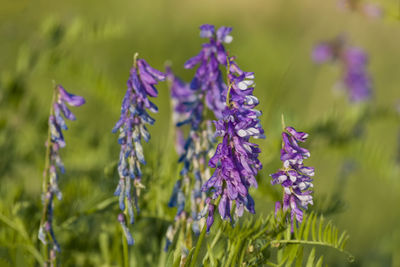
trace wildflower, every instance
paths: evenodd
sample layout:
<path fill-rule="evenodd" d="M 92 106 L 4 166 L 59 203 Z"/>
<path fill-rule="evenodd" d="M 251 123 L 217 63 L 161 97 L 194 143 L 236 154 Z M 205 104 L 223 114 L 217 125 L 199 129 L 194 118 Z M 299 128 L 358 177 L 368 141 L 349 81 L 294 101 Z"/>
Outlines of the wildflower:
<path fill-rule="evenodd" d="M 196 71 L 195 75 L 190 84 L 190 88 L 194 90 L 199 90 L 204 94 L 206 104 L 209 109 L 214 112 L 214 114 L 217 118 L 221 118 L 225 105 L 225 97 L 222 93 L 226 90 L 227 87 L 224 81 L 220 67 L 222 66 L 226 66 L 227 60 L 227 56 L 224 43 L 229 43 L 234 39 L 229 35 L 233 28 L 227 27 L 221 27 L 216 31 L 213 25 L 205 24 L 200 27 L 200 36 L 204 38 L 209 38 L 209 42 L 202 45 L 200 53 L 187 61 L 184 66 L 186 69 L 190 69 L 197 65 L 199 65 Z"/>
<path fill-rule="evenodd" d="M 42 243 L 51 246 L 47 252 L 49 261 L 53 265 L 56 259 L 56 252 L 60 252 L 60 246 L 56 239 L 53 227 L 53 223 L 54 197 L 57 197 L 60 201 L 63 197 L 58 185 L 59 173 L 65 174 L 65 169 L 59 153 L 60 148 L 62 148 L 66 146 L 62 131 L 68 129 L 64 119 L 72 120 L 76 120 L 75 116 L 70 110 L 67 105 L 74 106 L 82 106 L 85 102 L 83 97 L 71 94 L 64 89 L 61 85 L 56 85 L 54 91 L 48 124 L 49 129 L 48 134 L 48 138 L 45 144 L 47 148 L 46 153 L 46 162 L 45 169 L 43 173 L 43 193 L 42 197 L 43 207 L 43 212 L 40 226 L 38 236 Z"/>
<path fill-rule="evenodd" d="M 170 226 L 167 235 L 165 250 L 167 250 L 180 225 L 185 225 L 180 229 L 191 229 L 196 234 L 200 233 L 200 228 L 204 223 L 204 219 L 199 218 L 198 214 L 204 206 L 205 194 L 201 192 L 201 187 L 209 173 L 209 168 L 206 166 L 207 158 L 215 145 L 214 134 L 210 120 L 203 120 L 204 104 L 203 106 L 204 95 L 201 90 L 194 90 L 190 88 L 189 84 L 185 83 L 173 74 L 171 69 L 167 67 L 167 78 L 170 83 L 172 103 L 173 103 L 173 122 L 177 126 L 176 146 L 179 156 L 179 162 L 183 164 L 180 173 L 180 177 L 175 184 L 168 205 L 170 207 L 177 207 L 174 226 Z M 187 138 L 185 139 L 181 128 L 186 125 L 190 126 Z M 185 233 L 189 240 L 183 247 L 190 246 L 185 251 L 190 249 L 191 245 L 190 233 Z M 184 209 L 190 202 L 191 212 L 191 217 L 186 214 L 188 211 Z"/>
<path fill-rule="evenodd" d="M 340 37 L 330 42 L 323 42 L 315 46 L 312 53 L 312 58 L 314 62 L 321 64 L 329 61 L 333 62 L 337 62 L 341 64 L 343 71 L 341 82 L 348 91 L 351 102 L 358 102 L 368 100 L 372 94 L 372 84 L 370 76 L 367 70 L 368 59 L 366 53 L 360 48 L 349 46 L 344 38 Z"/>
<path fill-rule="evenodd" d="M 153 68 L 143 59 L 137 59 L 136 53 L 134 65 L 130 71 L 130 76 L 127 82 L 127 90 L 122 102 L 120 118 L 113 129 L 113 133 L 119 132 L 118 142 L 121 146 L 118 165 L 119 183 L 114 194 L 119 197 L 119 209 L 128 215 L 130 224 L 134 224 L 134 206 L 139 213 L 138 200 L 142 188 L 144 188 L 141 182 L 142 175 L 141 166 L 146 163 L 141 142 L 142 140 L 149 142 L 150 136 L 145 124 L 153 125 L 155 120 L 148 114 L 147 110 L 154 113 L 158 111 L 157 106 L 149 100 L 149 97 L 156 97 L 158 93 L 155 85 L 160 81 L 165 80 L 165 74 Z M 124 216 L 121 212 L 118 217 L 118 221 L 120 222 L 129 245 L 132 245 L 134 241 L 129 232 Z"/>
<path fill-rule="evenodd" d="M 283 163 L 283 167 L 275 173 L 271 175 L 272 179 L 271 184 L 282 184 L 284 194 L 283 199 L 283 211 L 290 210 L 292 230 L 294 221 L 302 222 L 303 218 L 303 209 L 307 209 L 308 205 L 313 203 L 310 187 L 311 189 L 313 186 L 311 177 L 314 176 L 314 168 L 305 166 L 304 167 L 303 160 L 309 158 L 310 154 L 308 150 L 299 146 L 298 142 L 305 142 L 308 136 L 307 133 L 297 131 L 291 127 L 286 127 L 284 132 L 282 133 L 283 143 L 281 151 L 281 160 Z M 277 202 L 275 212 L 280 209 L 281 205 L 279 201 L 279 205 Z"/>
<path fill-rule="evenodd" d="M 214 221 L 214 215 L 216 203 L 212 201 L 219 198 L 218 211 L 222 219 L 227 220 L 232 220 L 232 213 L 231 209 L 235 206 L 234 215 L 235 219 L 242 216 L 245 209 L 251 213 L 255 213 L 254 205 L 254 201 L 249 193 L 250 186 L 257 187 L 257 183 L 255 177 L 262 166 L 258 158 L 260 151 L 258 145 L 250 142 L 250 138 L 265 138 L 264 131 L 261 126 L 258 118 L 262 113 L 254 108 L 260 103 L 257 98 L 253 96 L 254 84 L 254 73 L 242 71 L 234 61 L 233 57 L 229 58 L 228 73 L 228 87 L 223 94 L 226 95 L 226 105 L 219 120 L 214 122 L 216 127 L 216 135 L 222 137 L 222 142 L 218 144 L 214 155 L 209 162 L 209 166 L 215 169 L 214 173 L 203 186 L 202 191 L 210 193 L 206 201 L 208 210 L 207 225 L 207 231 L 209 231 Z"/>
<path fill-rule="evenodd" d="M 167 73 L 170 84 L 174 110 L 173 120 L 178 128 L 189 125 L 189 132 L 187 137 L 183 142 L 183 139 L 177 140 L 177 151 L 180 156 L 179 161 L 183 166 L 180 174 L 180 178 L 175 185 L 169 203 L 169 207 L 177 207 L 177 213 L 175 217 L 175 226 L 168 232 L 166 250 L 171 242 L 179 224 L 185 223 L 191 227 L 194 233 L 198 235 L 205 220 L 199 216 L 200 211 L 204 208 L 206 195 L 201 190 L 202 186 L 208 177 L 210 171 L 206 164 L 209 155 L 213 153 L 215 140 L 211 121 L 204 118 L 209 109 L 218 118 L 222 116 L 222 111 L 225 106 L 225 97 L 223 93 L 227 88 L 222 75 L 221 68 L 226 66 L 227 60 L 227 55 L 224 44 L 232 42 L 231 27 L 220 27 L 217 31 L 213 25 L 205 24 L 200 27 L 200 37 L 208 38 L 208 42 L 202 45 L 200 53 L 187 61 L 184 66 L 188 70 L 198 65 L 195 75 L 190 84 L 185 83 L 173 74 L 171 68 L 167 69 Z M 185 207 L 190 200 L 191 218 L 186 215 Z M 190 250 L 190 242 L 187 242 Z M 186 229 L 190 227 L 181 227 Z"/>

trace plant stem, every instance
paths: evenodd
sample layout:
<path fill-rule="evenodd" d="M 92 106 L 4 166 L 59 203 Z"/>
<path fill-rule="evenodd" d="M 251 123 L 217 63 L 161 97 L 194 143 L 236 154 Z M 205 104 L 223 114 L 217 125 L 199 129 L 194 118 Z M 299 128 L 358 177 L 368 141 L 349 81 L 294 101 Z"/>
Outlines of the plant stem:
<path fill-rule="evenodd" d="M 124 234 L 124 232 L 122 229 L 122 238 L 123 254 L 123 266 L 125 267 L 129 267 L 129 253 L 127 241 Z"/>
<path fill-rule="evenodd" d="M 196 244 L 195 250 L 193 256 L 190 260 L 190 267 L 194 267 L 196 265 L 196 261 L 201 247 L 201 245 L 204 239 L 206 233 L 207 225 L 206 223 L 205 223 L 202 230 L 198 240 Z"/>
<path fill-rule="evenodd" d="M 46 220 L 49 203 L 49 199 L 46 195 L 48 190 L 48 179 L 49 175 L 51 146 L 52 146 L 51 141 L 51 132 L 50 123 L 48 123 L 48 133 L 46 143 L 45 165 L 43 175 L 42 188 L 44 196 L 44 200 L 43 207 L 42 216 L 40 224 L 40 227 L 42 227 Z M 44 259 L 44 260 L 47 264 L 50 258 L 50 254 L 47 243 L 42 245 L 42 252 Z M 53 94 L 49 113 L 50 117 L 54 112 L 53 107 L 53 103 L 55 102 L 57 94 L 55 81 L 53 81 Z"/>
<path fill-rule="evenodd" d="M 133 65 L 136 69 L 137 67 L 137 59 L 139 55 L 137 52 L 134 54 L 133 61 Z"/>
<path fill-rule="evenodd" d="M 282 129 L 284 131 L 286 127 L 284 116 L 283 112 L 281 115 L 281 119 Z"/>
<path fill-rule="evenodd" d="M 217 233 L 211 243 L 210 248 L 211 249 L 215 246 L 221 235 L 224 228 L 225 228 L 225 224 L 223 220 L 222 224 L 222 228 L 223 229 L 219 228 Z M 208 250 L 205 256 L 204 260 L 207 260 L 209 257 L 209 253 Z M 221 226 L 220 224 L 219 226 Z"/>

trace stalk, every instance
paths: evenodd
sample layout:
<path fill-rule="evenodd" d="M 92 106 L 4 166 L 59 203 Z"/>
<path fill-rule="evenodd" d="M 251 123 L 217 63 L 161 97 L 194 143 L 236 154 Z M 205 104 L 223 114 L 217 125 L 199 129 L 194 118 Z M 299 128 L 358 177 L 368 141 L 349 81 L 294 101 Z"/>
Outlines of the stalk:
<path fill-rule="evenodd" d="M 52 143 L 51 142 L 51 134 L 50 123 L 48 123 L 48 133 L 46 141 L 46 145 L 45 164 L 43 175 L 42 188 L 44 196 L 44 199 L 42 215 L 40 223 L 40 228 L 45 223 L 47 216 L 48 207 L 50 203 L 50 199 L 45 195 L 47 195 L 49 180 L 50 156 Z M 42 245 L 42 254 L 44 258 L 45 266 L 49 263 L 50 255 L 50 251 L 47 243 Z M 49 112 L 50 116 L 54 113 L 53 103 L 55 102 L 57 94 L 56 91 L 56 85 L 54 80 L 53 83 L 53 94 Z M 56 259 L 53 260 L 56 261 Z M 53 264 L 53 262 L 50 263 Z"/>

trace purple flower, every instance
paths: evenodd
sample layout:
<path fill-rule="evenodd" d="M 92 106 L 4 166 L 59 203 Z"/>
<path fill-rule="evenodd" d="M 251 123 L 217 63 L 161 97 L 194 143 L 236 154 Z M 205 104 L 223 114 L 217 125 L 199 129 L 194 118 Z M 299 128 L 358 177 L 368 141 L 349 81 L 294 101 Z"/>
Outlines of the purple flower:
<path fill-rule="evenodd" d="M 320 64 L 329 61 L 340 63 L 343 70 L 343 74 L 341 82 L 348 90 L 350 101 L 357 102 L 368 100 L 372 94 L 372 84 L 370 76 L 367 70 L 368 59 L 366 53 L 359 48 L 349 46 L 344 38 L 341 36 L 330 42 L 324 42 L 315 46 L 312 52 L 312 57 L 313 61 Z"/>
<path fill-rule="evenodd" d="M 308 136 L 306 133 L 296 131 L 293 127 L 286 127 L 284 132 L 282 133 L 283 143 L 281 151 L 281 160 L 284 166 L 275 173 L 270 175 L 272 178 L 271 184 L 281 184 L 284 192 L 283 201 L 283 211 L 290 209 L 291 223 L 293 231 L 293 224 L 295 221 L 302 222 L 303 216 L 303 209 L 307 209 L 308 205 L 313 203 L 310 187 L 311 189 L 313 186 L 311 177 L 314 176 L 314 168 L 305 166 L 304 167 L 303 160 L 308 158 L 310 155 L 309 151 L 299 146 L 299 142 L 305 142 Z M 280 208 L 282 203 L 278 202 L 276 203 L 275 214 Z"/>
<path fill-rule="evenodd" d="M 141 183 L 142 172 L 141 165 L 146 164 L 141 141 L 149 142 L 150 136 L 145 124 L 153 125 L 154 119 L 148 114 L 147 110 L 154 112 L 158 111 L 157 106 L 150 101 L 149 97 L 156 97 L 158 93 L 155 85 L 160 81 L 165 80 L 165 74 L 153 68 L 143 59 L 137 59 L 137 61 L 135 56 L 135 62 L 130 71 L 130 76 L 127 83 L 127 90 L 122 102 L 120 118 L 113 129 L 113 133 L 119 132 L 118 142 L 121 146 L 118 165 L 119 183 L 114 194 L 119 197 L 119 207 L 129 215 L 129 223 L 134 224 L 134 207 L 139 213 L 138 200 L 141 189 L 144 187 Z M 133 244 L 133 240 L 131 236 L 124 220 L 119 215 L 119 219 L 129 245 Z"/>
<path fill-rule="evenodd" d="M 235 206 L 234 215 L 235 219 L 242 216 L 244 208 L 251 213 L 255 213 L 253 200 L 249 193 L 249 187 L 257 187 L 257 183 L 255 177 L 262 166 L 258 158 L 260 151 L 258 145 L 250 142 L 250 137 L 259 138 L 265 138 L 264 131 L 261 126 L 258 118 L 262 113 L 254 109 L 258 104 L 258 100 L 253 94 L 254 74 L 242 71 L 234 61 L 234 58 L 230 58 L 228 79 L 229 81 L 229 87 L 224 92 L 228 100 L 224 110 L 220 119 L 214 122 L 216 127 L 216 134 L 222 137 L 222 142 L 218 145 L 215 153 L 209 162 L 209 166 L 215 169 L 214 173 L 203 186 L 202 190 L 209 193 L 207 200 L 208 206 L 207 231 L 209 231 L 213 223 L 215 210 L 214 205 L 211 200 L 215 200 L 219 197 L 218 211 L 222 219 L 227 220 L 232 220 L 232 210 Z"/>
<path fill-rule="evenodd" d="M 120 223 L 123 230 L 125 236 L 127 240 L 128 245 L 132 245 L 134 244 L 134 240 L 130 232 L 128 227 L 127 226 L 125 221 L 125 217 L 124 214 L 120 213 L 118 216 L 118 220 Z"/>
<path fill-rule="evenodd" d="M 312 52 L 312 58 L 314 62 L 319 63 L 324 63 L 328 61 L 333 59 L 333 52 L 331 46 L 328 44 L 322 43 L 315 46 Z"/>
<path fill-rule="evenodd" d="M 59 153 L 59 149 L 65 147 L 66 145 L 62 131 L 67 129 L 65 119 L 72 120 L 76 119 L 75 115 L 70 111 L 67 105 L 74 106 L 82 106 L 85 102 L 84 98 L 80 96 L 74 95 L 66 91 L 61 85 L 56 85 L 54 92 L 53 101 L 48 123 L 49 123 L 49 134 L 48 139 L 45 144 L 47 148 L 46 158 L 46 166 L 43 174 L 44 178 L 44 191 L 42 196 L 43 208 L 43 214 L 39 230 L 38 237 L 43 243 L 49 245 L 50 247 L 47 253 L 49 258 L 56 258 L 56 252 L 60 252 L 60 246 L 56 239 L 52 224 L 53 221 L 54 197 L 57 197 L 60 201 L 63 197 L 58 185 L 59 176 L 58 171 L 65 174 L 65 169 Z"/>
<path fill-rule="evenodd" d="M 177 228 L 182 220 L 190 226 L 195 234 L 200 234 L 200 226 L 204 220 L 198 215 L 204 206 L 205 194 L 201 191 L 201 187 L 209 173 L 209 170 L 206 165 L 208 155 L 213 148 L 215 142 L 214 133 L 210 120 L 204 120 L 204 100 L 205 92 L 200 90 L 192 90 L 189 85 L 174 75 L 170 67 L 167 67 L 166 73 L 170 85 L 173 110 L 172 120 L 177 127 L 177 140 L 176 146 L 182 168 L 180 172 L 180 177 L 175 184 L 169 201 L 168 206 L 177 208 L 174 226 L 168 231 L 165 249 L 172 243 L 173 235 L 177 232 Z M 182 133 L 182 127 L 189 126 L 189 135 L 185 138 Z M 184 209 L 190 200 L 191 218 L 187 219 L 187 210 Z"/>
<path fill-rule="evenodd" d="M 230 27 L 220 27 L 215 33 L 215 26 L 206 24 L 201 26 L 200 27 L 200 36 L 204 38 L 209 38 L 209 42 L 204 44 L 199 54 L 188 60 L 185 64 L 185 68 L 189 69 L 198 65 L 195 75 L 190 84 L 190 88 L 193 90 L 199 91 L 204 95 L 206 104 L 209 109 L 214 112 L 214 114 L 217 118 L 221 118 L 225 105 L 225 95 L 221 94 L 226 90 L 227 87 L 223 79 L 222 73 L 220 69 L 221 66 L 226 66 L 227 60 L 227 54 L 223 43 L 230 43 L 233 37 L 229 35 L 232 30 Z"/>
<path fill-rule="evenodd" d="M 226 66 L 227 58 L 224 43 L 229 43 L 233 40 L 230 34 L 232 27 L 220 27 L 217 31 L 213 25 L 205 24 L 200 27 L 200 37 L 209 39 L 207 43 L 203 44 L 202 49 L 199 54 L 185 62 L 185 68 L 192 68 L 198 65 L 195 76 L 190 83 L 185 83 L 173 74 L 172 70 L 167 66 L 167 77 L 170 83 L 173 112 L 173 121 L 178 128 L 177 135 L 181 132 L 181 127 L 188 126 L 189 130 L 186 138 L 177 139 L 177 151 L 180 156 L 179 160 L 182 164 L 180 178 L 175 185 L 169 203 L 169 207 L 177 207 L 177 213 L 175 217 L 175 225 L 167 236 L 167 246 L 172 243 L 171 234 L 176 232 L 181 219 L 186 220 L 186 212 L 185 208 L 190 200 L 191 216 L 186 222 L 192 229 L 195 234 L 199 234 L 201 226 L 205 220 L 200 214 L 205 204 L 206 194 L 200 190 L 209 176 L 209 168 L 207 167 L 208 155 L 213 152 L 215 140 L 211 121 L 204 118 L 209 109 L 218 118 L 222 116 L 222 112 L 225 106 L 225 97 L 223 93 L 227 87 L 223 79 L 221 68 Z M 184 246 L 191 242 L 187 241 Z"/>

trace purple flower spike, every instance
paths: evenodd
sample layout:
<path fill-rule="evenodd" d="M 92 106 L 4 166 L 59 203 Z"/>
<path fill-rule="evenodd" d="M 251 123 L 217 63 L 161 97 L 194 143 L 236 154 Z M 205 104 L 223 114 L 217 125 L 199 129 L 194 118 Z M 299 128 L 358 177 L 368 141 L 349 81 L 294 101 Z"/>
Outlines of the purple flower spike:
<path fill-rule="evenodd" d="M 283 139 L 283 143 L 281 153 L 281 159 L 283 162 L 283 167 L 275 173 L 270 175 L 272 178 L 271 184 L 281 184 L 284 192 L 283 201 L 283 211 L 290 209 L 292 230 L 295 221 L 302 222 L 303 214 L 303 209 L 307 209 L 308 205 L 313 203 L 310 187 L 311 189 L 313 186 L 311 176 L 314 176 L 314 168 L 304 166 L 302 161 L 310 156 L 308 150 L 300 147 L 296 141 L 305 142 L 308 134 L 296 131 L 293 127 L 285 127 L 286 131 L 282 133 Z M 276 202 L 275 215 L 281 208 L 281 202 Z"/>
<path fill-rule="evenodd" d="M 222 219 L 227 220 L 232 220 L 231 208 L 235 206 L 234 217 L 236 219 L 242 216 L 244 208 L 251 213 L 255 213 L 253 200 L 249 193 L 249 187 L 257 187 L 257 183 L 255 178 L 258 172 L 262 167 L 258 157 L 260 150 L 256 144 L 250 142 L 250 137 L 259 138 L 265 138 L 264 131 L 261 126 L 258 118 L 262 113 L 254 109 L 258 104 L 258 99 L 252 95 L 253 91 L 254 77 L 253 73 L 247 73 L 240 70 L 234 60 L 234 58 L 230 58 L 229 65 L 235 68 L 230 68 L 228 76 L 230 87 L 225 89 L 224 93 L 227 97 L 228 101 L 222 113 L 222 118 L 214 122 L 216 127 L 216 134 L 222 137 L 222 141 L 218 146 L 214 155 L 209 162 L 209 166 L 215 169 L 214 173 L 203 186 L 202 190 L 210 194 L 206 201 L 210 204 L 212 199 L 217 199 L 220 195 L 220 200 L 218 206 L 218 211 Z M 207 229 L 209 230 L 213 222 L 214 208 L 210 208 L 208 217 L 213 219 L 207 219 Z"/>
<path fill-rule="evenodd" d="M 215 143 L 214 134 L 211 121 L 204 119 L 205 107 L 203 103 L 207 92 L 200 89 L 195 90 L 190 87 L 190 84 L 184 82 L 176 76 L 168 65 L 166 69 L 167 76 L 170 86 L 173 112 L 172 119 L 173 123 L 177 126 L 176 135 L 176 147 L 182 167 L 179 180 L 175 183 L 168 206 L 177 208 L 174 226 L 171 225 L 171 230 L 167 232 L 166 249 L 172 243 L 173 237 L 172 233 L 176 233 L 178 225 L 183 221 L 188 224 L 188 228 L 192 228 L 194 234 L 200 234 L 200 226 L 204 224 L 205 219 L 198 215 L 204 207 L 205 195 L 200 189 L 207 178 L 209 171 L 206 163 L 208 155 L 213 149 Z M 184 138 L 182 127 L 189 127 L 188 136 Z M 190 202 L 191 210 L 185 209 Z M 187 219 L 187 214 L 191 212 L 191 218 Z M 185 247 L 187 243 L 181 245 Z"/>
<path fill-rule="evenodd" d="M 60 246 L 57 241 L 52 224 L 53 220 L 54 198 L 57 197 L 59 201 L 63 197 L 58 185 L 59 175 L 58 171 L 61 173 L 65 173 L 65 168 L 60 156 L 59 149 L 65 147 L 66 145 L 62 131 L 68 129 L 65 119 L 71 120 L 75 120 L 76 118 L 68 108 L 66 104 L 73 106 L 82 106 L 85 102 L 84 98 L 80 96 L 74 95 L 66 91 L 61 85 L 57 85 L 54 90 L 54 94 L 52 106 L 48 122 L 49 132 L 49 136 L 45 145 L 47 148 L 49 158 L 46 159 L 47 164 L 43 173 L 44 178 L 45 190 L 42 194 L 43 210 L 44 217 L 43 215 L 41 222 L 38 235 L 38 239 L 44 244 L 49 246 L 47 253 L 48 259 L 56 259 L 57 252 L 61 251 Z"/>
<path fill-rule="evenodd" d="M 121 146 L 118 165 L 119 181 L 118 185 L 114 193 L 119 199 L 119 206 L 121 211 L 125 211 L 129 216 L 129 223 L 134 224 L 134 206 L 138 214 L 138 199 L 141 189 L 145 187 L 141 184 L 142 171 L 140 166 L 146 164 L 141 141 L 149 142 L 150 136 L 145 124 L 154 124 L 154 119 L 148 114 L 148 110 L 154 113 L 158 111 L 156 105 L 150 101 L 150 97 L 155 97 L 159 94 L 155 86 L 160 81 L 165 80 L 165 74 L 153 68 L 143 59 L 137 59 L 130 71 L 130 76 L 127 82 L 127 90 L 122 102 L 120 118 L 112 130 L 113 133 L 119 132 L 118 142 Z M 126 224 L 124 215 L 120 214 L 118 218 L 129 245 L 134 243 L 133 239 Z"/>
<path fill-rule="evenodd" d="M 213 25 L 205 24 L 200 27 L 201 32 L 200 35 L 205 38 L 209 38 L 209 42 L 202 45 L 202 49 L 199 54 L 188 60 L 185 64 L 185 68 L 191 69 L 198 64 L 198 67 L 195 75 L 190 84 L 191 89 L 199 92 L 204 95 L 206 104 L 209 109 L 214 112 L 215 117 L 219 119 L 222 117 L 222 111 L 224 110 L 226 98 L 223 92 L 226 90 L 227 86 L 224 81 L 221 69 L 222 66 L 226 66 L 227 60 L 227 54 L 223 43 L 230 43 L 233 38 L 229 35 L 232 30 L 230 27 L 220 27 L 215 33 L 215 28 Z"/>
<path fill-rule="evenodd" d="M 324 63 L 328 61 L 336 62 L 340 63 L 343 70 L 343 75 L 341 79 L 341 82 L 348 91 L 350 101 L 355 102 L 361 102 L 370 99 L 372 95 L 372 84 L 370 76 L 367 70 L 368 58 L 366 53 L 359 48 L 349 46 L 346 40 L 343 36 L 339 36 L 339 37 L 329 42 L 324 42 L 316 46 L 315 47 L 312 52 L 312 58 L 315 63 Z"/>

